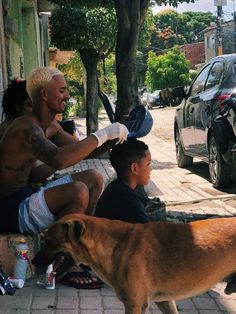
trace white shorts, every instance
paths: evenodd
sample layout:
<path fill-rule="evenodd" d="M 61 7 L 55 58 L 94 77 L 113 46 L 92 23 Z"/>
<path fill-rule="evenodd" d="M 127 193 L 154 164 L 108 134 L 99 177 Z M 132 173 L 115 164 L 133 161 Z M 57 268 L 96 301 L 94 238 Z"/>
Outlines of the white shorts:
<path fill-rule="evenodd" d="M 31 234 L 38 233 L 47 228 L 55 221 L 55 217 L 49 209 L 45 200 L 44 191 L 52 187 L 73 182 L 71 175 L 67 175 L 52 182 L 50 182 L 43 187 L 41 187 L 39 191 L 33 194 L 20 203 L 19 210 L 19 228 L 21 233 L 26 233 Z"/>

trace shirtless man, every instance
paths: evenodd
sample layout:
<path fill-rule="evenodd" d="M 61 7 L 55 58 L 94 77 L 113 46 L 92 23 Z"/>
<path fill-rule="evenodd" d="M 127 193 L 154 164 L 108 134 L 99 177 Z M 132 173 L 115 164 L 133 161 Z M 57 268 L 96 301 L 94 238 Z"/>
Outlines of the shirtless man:
<path fill-rule="evenodd" d="M 60 170 L 72 166 L 85 158 L 108 140 L 115 140 L 122 143 L 127 138 L 128 130 L 124 125 L 116 123 L 95 132 L 83 140 L 66 145 L 60 146 L 60 140 L 55 136 L 54 140 L 55 144 L 47 138 L 45 134 L 48 127 L 54 119 L 56 114 L 64 111 L 65 107 L 64 102 L 69 99 L 67 87 L 63 74 L 57 69 L 47 67 L 34 69 L 27 80 L 27 89 L 32 101 L 32 113 L 16 118 L 9 126 L 0 143 L 0 199 L 1 203 L 0 218 L 0 232 L 23 233 L 37 233 L 46 228 L 56 219 L 70 213 L 77 212 L 91 214 L 101 191 L 97 191 L 95 196 L 93 192 L 94 183 L 89 180 L 88 171 L 95 171 L 91 170 L 69 175 L 50 183 L 35 194 L 27 185 L 34 169 L 35 160 L 40 160 L 53 169 Z M 97 181 L 102 180 L 101 175 L 96 175 L 100 177 Z"/>
<path fill-rule="evenodd" d="M 7 129 L 14 120 L 19 117 L 32 112 L 32 102 L 26 90 L 26 80 L 17 78 L 14 78 L 10 83 L 5 91 L 4 90 L 2 105 L 2 121 L 0 125 L 0 141 Z M 55 118 L 51 123 L 47 129 L 45 133 L 47 138 L 51 140 L 58 146 L 60 146 L 73 143 L 79 139 L 79 138 L 71 135 L 64 131 Z M 39 167 L 38 164 L 31 170 L 31 172 L 28 184 L 44 181 L 56 171 L 43 163 Z M 94 170 L 91 174 L 91 182 L 96 182 L 97 178 L 100 181 L 94 185 L 93 192 L 97 188 L 101 191 L 101 186 L 98 185 L 101 180 Z"/>

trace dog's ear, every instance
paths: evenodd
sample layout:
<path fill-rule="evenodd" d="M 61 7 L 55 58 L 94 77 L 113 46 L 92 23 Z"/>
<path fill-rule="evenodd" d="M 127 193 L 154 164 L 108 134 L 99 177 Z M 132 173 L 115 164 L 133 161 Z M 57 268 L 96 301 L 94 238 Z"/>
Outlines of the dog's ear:
<path fill-rule="evenodd" d="M 81 221 L 75 220 L 76 221 L 67 222 L 68 233 L 68 237 L 70 241 L 75 242 L 79 241 L 79 240 L 81 236 L 85 230 L 85 225 Z"/>

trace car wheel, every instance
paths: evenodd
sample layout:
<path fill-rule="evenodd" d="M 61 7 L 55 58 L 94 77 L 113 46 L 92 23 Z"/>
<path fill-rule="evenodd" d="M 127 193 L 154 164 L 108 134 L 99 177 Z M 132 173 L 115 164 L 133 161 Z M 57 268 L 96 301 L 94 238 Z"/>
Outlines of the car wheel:
<path fill-rule="evenodd" d="M 180 137 L 179 130 L 177 130 L 175 136 L 176 155 L 177 163 L 178 167 L 182 168 L 191 166 L 193 163 L 193 157 L 185 155 L 184 152 L 181 141 Z"/>
<path fill-rule="evenodd" d="M 211 134 L 209 140 L 208 146 L 209 158 L 209 168 L 210 178 L 212 183 L 215 188 L 224 187 L 230 184 L 230 165 L 226 164 L 221 155 L 219 152 L 218 144 L 217 143 L 214 134 Z"/>

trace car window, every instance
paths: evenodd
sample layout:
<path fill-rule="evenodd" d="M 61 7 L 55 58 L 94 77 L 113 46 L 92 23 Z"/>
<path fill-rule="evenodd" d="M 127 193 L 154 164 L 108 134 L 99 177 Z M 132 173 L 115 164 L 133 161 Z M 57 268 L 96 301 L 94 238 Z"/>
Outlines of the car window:
<path fill-rule="evenodd" d="M 233 63 L 230 67 L 230 68 L 228 72 L 227 78 L 225 83 L 225 87 L 227 88 L 231 88 L 236 86 L 236 63 Z"/>
<path fill-rule="evenodd" d="M 196 95 L 197 94 L 203 91 L 205 85 L 206 79 L 207 79 L 210 67 L 210 64 L 209 64 L 202 70 L 196 78 L 191 88 L 190 96 Z"/>
<path fill-rule="evenodd" d="M 215 62 L 212 67 L 209 74 L 206 84 L 205 89 L 208 89 L 213 87 L 219 84 L 222 77 L 223 69 L 223 63 L 221 62 Z"/>
<path fill-rule="evenodd" d="M 232 66 L 232 77 L 231 78 L 234 83 L 236 83 L 236 64 L 235 62 Z"/>

